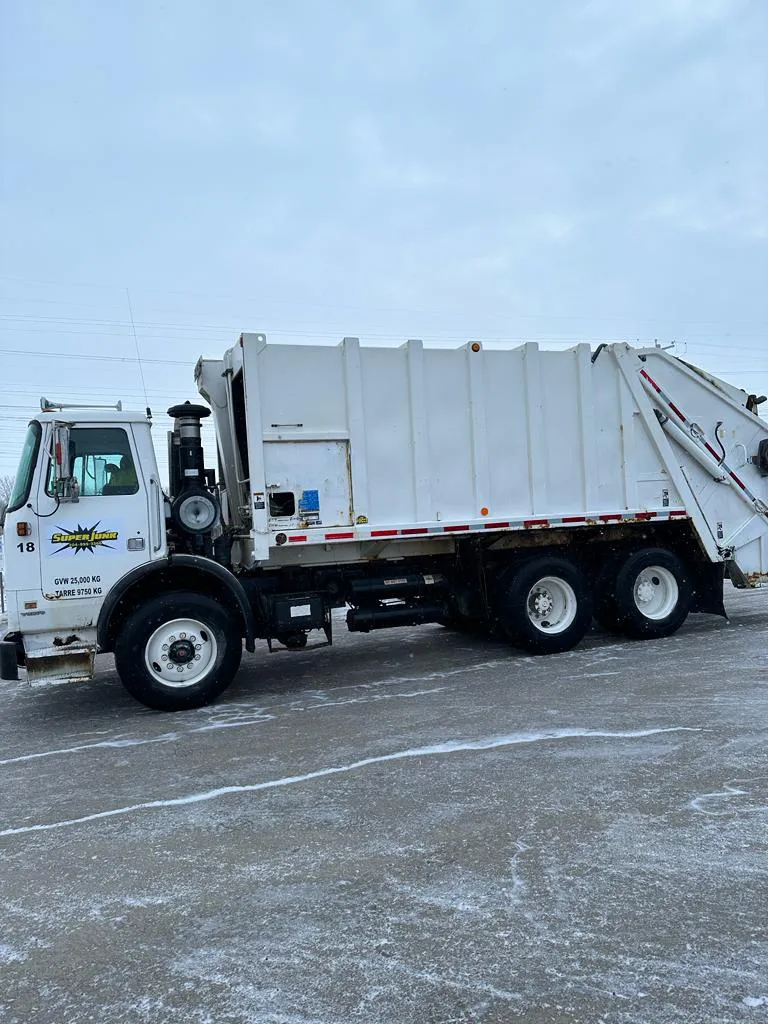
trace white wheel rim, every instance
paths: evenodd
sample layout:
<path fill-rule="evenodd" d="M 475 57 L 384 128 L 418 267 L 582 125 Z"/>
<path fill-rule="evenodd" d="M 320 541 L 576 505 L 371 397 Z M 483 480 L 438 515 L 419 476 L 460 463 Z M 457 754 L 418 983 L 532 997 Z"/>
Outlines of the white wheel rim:
<path fill-rule="evenodd" d="M 559 634 L 568 629 L 575 620 L 578 608 L 578 600 L 572 587 L 562 578 L 548 576 L 539 580 L 531 587 L 526 600 L 526 612 L 530 622 L 541 632 L 550 635 Z"/>
<path fill-rule="evenodd" d="M 197 620 L 186 618 L 180 618 L 163 623 L 150 637 L 145 646 L 145 664 L 151 676 L 166 687 L 185 688 L 194 685 L 207 675 L 216 662 L 218 647 L 216 639 L 209 626 Z"/>
<path fill-rule="evenodd" d="M 649 620 L 662 620 L 669 616 L 675 608 L 679 599 L 679 590 L 677 582 L 673 574 L 665 568 L 658 566 L 648 566 L 638 574 L 633 589 L 633 597 L 635 605 L 642 615 Z"/>

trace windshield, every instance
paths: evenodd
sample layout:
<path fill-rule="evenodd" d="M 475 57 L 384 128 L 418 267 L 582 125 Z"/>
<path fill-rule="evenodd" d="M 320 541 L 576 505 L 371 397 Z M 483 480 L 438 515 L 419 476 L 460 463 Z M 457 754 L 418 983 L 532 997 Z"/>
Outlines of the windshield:
<path fill-rule="evenodd" d="M 9 498 L 7 511 L 13 511 L 21 507 L 28 499 L 37 458 L 42 431 L 40 424 L 34 421 L 29 424 L 28 432 L 25 439 L 14 485 Z"/>

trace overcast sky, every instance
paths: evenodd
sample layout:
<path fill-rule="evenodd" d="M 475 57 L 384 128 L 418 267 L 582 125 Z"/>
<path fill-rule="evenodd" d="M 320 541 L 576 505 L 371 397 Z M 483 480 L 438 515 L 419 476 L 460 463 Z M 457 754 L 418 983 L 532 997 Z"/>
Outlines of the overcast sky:
<path fill-rule="evenodd" d="M 764 0 L 330 0 L 175 0 L 0 0 L 0 473 L 14 472 L 25 422 L 42 394 L 160 409 L 196 394 L 191 374 L 198 354 L 220 355 L 242 330 L 264 330 L 274 339 L 337 340 L 348 333 L 372 342 L 424 340 L 673 341 L 687 358 L 750 390 L 768 391 L 768 2 Z M 162 462 L 166 422 L 158 417 L 154 437 Z"/>

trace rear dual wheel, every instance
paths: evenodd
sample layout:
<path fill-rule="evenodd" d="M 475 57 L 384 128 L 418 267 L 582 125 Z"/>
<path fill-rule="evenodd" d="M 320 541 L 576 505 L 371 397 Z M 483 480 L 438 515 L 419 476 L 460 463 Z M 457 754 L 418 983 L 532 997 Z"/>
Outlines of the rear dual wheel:
<path fill-rule="evenodd" d="M 554 557 L 541 557 L 509 571 L 503 576 L 496 608 L 498 629 L 507 641 L 531 654 L 560 653 L 571 649 L 579 643 L 589 628 L 592 616 L 592 605 L 590 591 L 580 570 L 568 560 Z"/>
<path fill-rule="evenodd" d="M 670 636 L 680 628 L 690 611 L 693 594 L 692 581 L 684 563 L 673 551 L 661 548 L 644 548 L 606 566 L 597 585 L 595 604 L 595 618 L 603 627 L 634 639 L 652 639 Z"/>

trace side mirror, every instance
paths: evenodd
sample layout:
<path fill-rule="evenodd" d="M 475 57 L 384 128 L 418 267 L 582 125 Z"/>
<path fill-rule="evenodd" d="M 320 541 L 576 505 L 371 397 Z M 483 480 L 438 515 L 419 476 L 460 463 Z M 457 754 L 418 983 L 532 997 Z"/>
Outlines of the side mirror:
<path fill-rule="evenodd" d="M 77 502 L 79 498 L 79 485 L 72 475 L 72 455 L 69 426 L 56 424 L 53 429 L 53 492 L 60 501 L 68 501 Z"/>

